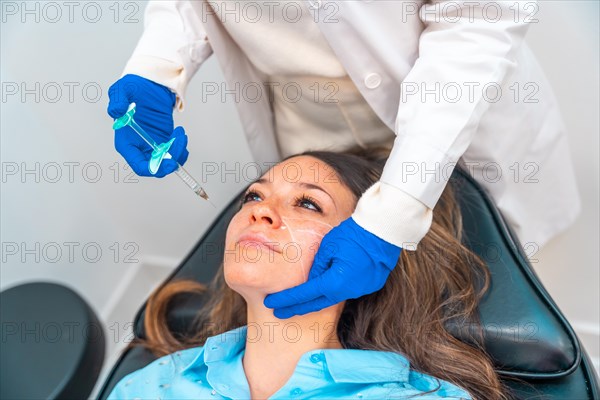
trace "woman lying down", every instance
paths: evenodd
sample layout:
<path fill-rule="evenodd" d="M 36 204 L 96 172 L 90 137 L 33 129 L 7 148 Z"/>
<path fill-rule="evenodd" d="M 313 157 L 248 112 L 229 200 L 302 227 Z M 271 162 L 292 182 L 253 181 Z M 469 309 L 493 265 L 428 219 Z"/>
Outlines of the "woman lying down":
<path fill-rule="evenodd" d="M 488 285 L 489 273 L 482 262 L 460 243 L 461 215 L 454 199 L 451 180 L 434 209 L 432 226 L 415 251 L 404 251 L 382 289 L 374 293 L 342 302 L 316 312 L 280 320 L 263 303 L 266 295 L 306 282 L 318 246 L 326 233 L 351 215 L 361 194 L 377 181 L 382 171 L 387 153 L 371 150 L 342 153 L 314 151 L 290 157 L 276 165 L 260 179 L 249 186 L 227 230 L 223 263 L 210 287 L 189 281 L 174 281 L 150 297 L 145 319 L 147 339 L 129 344 L 146 346 L 161 358 L 123 378 L 109 395 L 109 399 L 389 399 L 503 399 L 509 397 L 483 350 L 455 339 L 445 328 L 446 321 L 451 320 L 466 324 L 476 324 L 476 305 Z M 164 313 L 167 304 L 177 293 L 208 291 L 210 300 L 199 312 L 195 337 L 173 336 L 168 330 Z"/>

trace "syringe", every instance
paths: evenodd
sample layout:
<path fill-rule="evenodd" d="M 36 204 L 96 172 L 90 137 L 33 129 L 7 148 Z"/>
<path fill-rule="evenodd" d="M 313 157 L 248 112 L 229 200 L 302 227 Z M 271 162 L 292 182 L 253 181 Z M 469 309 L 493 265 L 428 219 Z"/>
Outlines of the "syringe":
<path fill-rule="evenodd" d="M 145 131 L 142 127 L 137 124 L 133 117 L 136 107 L 136 103 L 131 103 L 128 108 L 127 113 L 114 121 L 113 128 L 115 130 L 120 129 L 128 125 L 154 149 L 153 150 L 149 164 L 149 171 L 154 175 L 158 170 L 163 159 L 172 159 L 177 162 L 178 168 L 174 171 L 183 181 L 189 187 L 199 196 L 203 198 L 213 205 L 207 194 L 197 182 L 171 155 L 168 151 L 175 139 L 174 138 L 167 142 L 158 145 Z"/>

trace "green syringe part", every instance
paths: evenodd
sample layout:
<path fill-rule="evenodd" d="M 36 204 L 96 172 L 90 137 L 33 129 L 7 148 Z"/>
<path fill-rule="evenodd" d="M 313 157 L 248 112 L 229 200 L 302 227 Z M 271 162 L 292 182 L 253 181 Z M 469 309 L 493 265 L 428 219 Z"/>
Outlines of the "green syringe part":
<path fill-rule="evenodd" d="M 149 163 L 149 170 L 152 175 L 156 174 L 163 159 L 174 159 L 168 152 L 175 139 L 174 138 L 164 143 L 158 144 L 153 140 L 151 136 L 147 134 L 143 128 L 136 123 L 133 117 L 136 110 L 136 103 L 131 103 L 128 108 L 127 112 L 113 123 L 113 129 L 117 130 L 129 125 L 153 150 Z M 198 195 L 211 203 L 207 194 L 192 176 L 177 162 L 178 167 L 175 172 L 183 181 L 189 187 Z"/>
<path fill-rule="evenodd" d="M 113 129 L 116 130 L 129 125 L 153 150 L 149 163 L 149 170 L 152 175 L 155 175 L 159 168 L 164 158 L 171 158 L 168 152 L 174 140 L 174 138 L 167 142 L 161 144 L 157 144 L 150 135 L 148 135 L 142 127 L 137 124 L 133 117 L 136 110 L 136 104 L 131 102 L 126 113 L 115 121 L 113 125 Z"/>

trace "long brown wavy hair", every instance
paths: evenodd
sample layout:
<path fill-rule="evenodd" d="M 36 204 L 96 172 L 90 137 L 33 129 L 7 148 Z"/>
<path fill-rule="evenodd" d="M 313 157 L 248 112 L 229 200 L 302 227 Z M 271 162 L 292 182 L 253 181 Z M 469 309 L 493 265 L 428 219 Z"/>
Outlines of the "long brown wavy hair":
<path fill-rule="evenodd" d="M 451 179 L 434 208 L 431 228 L 418 245 L 416 251 L 402 251 L 397 265 L 389 276 L 383 288 L 377 292 L 354 299 L 347 300 L 337 327 L 337 333 L 343 348 L 363 349 L 398 352 L 408 358 L 413 369 L 453 383 L 467 391 L 475 400 L 509 399 L 513 397 L 494 371 L 492 361 L 481 346 L 483 335 L 478 318 L 477 305 L 489 285 L 490 274 L 484 262 L 461 243 L 462 219 L 455 195 Z M 144 324 L 146 339 L 135 338 L 127 348 L 142 345 L 159 357 L 179 350 L 203 345 L 207 338 L 247 324 L 246 305 L 243 297 L 226 285 L 222 264 L 209 286 L 195 281 L 185 280 L 173 281 L 153 292 L 147 303 Z M 379 179 L 390 149 L 375 148 L 370 150 L 355 149 L 344 152 L 310 151 L 299 154 L 317 158 L 334 169 L 342 183 L 350 189 L 357 201 L 364 192 Z M 167 325 L 167 313 L 169 302 L 179 294 L 203 294 L 209 299 L 197 312 L 192 336 L 184 336 L 171 332 Z M 470 329 L 472 340 L 460 341 L 448 331 L 448 324 L 458 324 L 479 329 Z"/>

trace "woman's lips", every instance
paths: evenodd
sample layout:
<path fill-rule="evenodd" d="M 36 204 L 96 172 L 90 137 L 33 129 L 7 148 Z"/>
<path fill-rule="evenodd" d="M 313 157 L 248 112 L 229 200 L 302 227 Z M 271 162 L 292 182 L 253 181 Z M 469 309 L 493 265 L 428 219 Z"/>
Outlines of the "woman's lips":
<path fill-rule="evenodd" d="M 257 245 L 267 248 L 275 252 L 280 253 L 278 242 L 270 239 L 265 235 L 261 233 L 257 232 L 251 232 L 241 235 L 237 242 L 241 244 L 246 243 Z"/>

